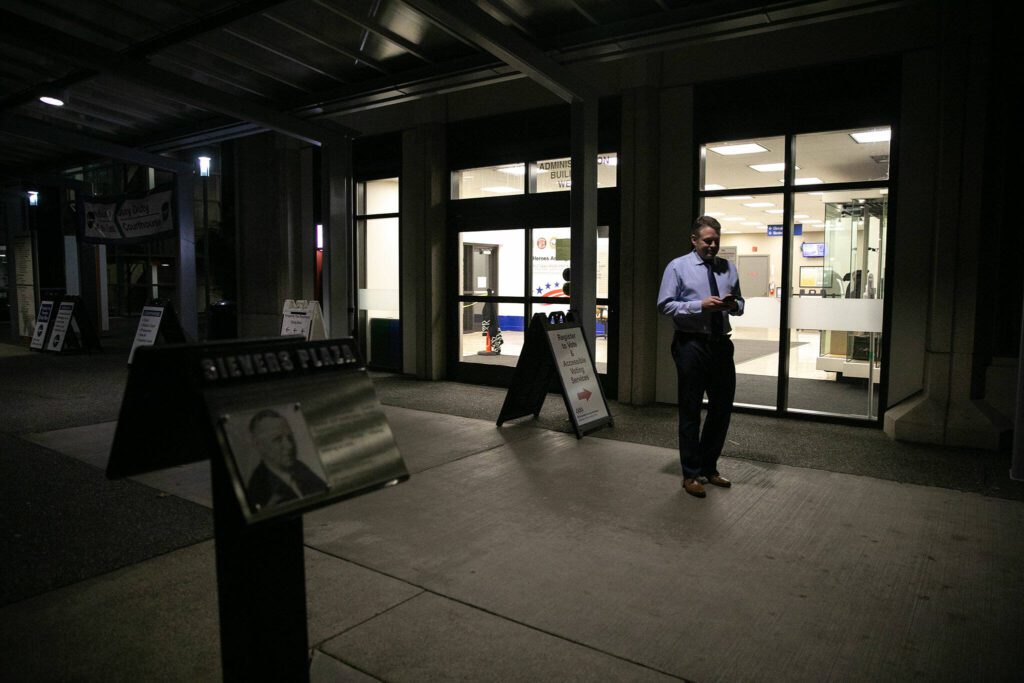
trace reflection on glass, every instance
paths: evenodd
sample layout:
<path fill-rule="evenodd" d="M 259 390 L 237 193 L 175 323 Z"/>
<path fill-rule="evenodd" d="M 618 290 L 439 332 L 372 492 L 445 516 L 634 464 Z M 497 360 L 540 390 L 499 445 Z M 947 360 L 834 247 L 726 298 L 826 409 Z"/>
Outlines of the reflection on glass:
<path fill-rule="evenodd" d="M 451 173 L 451 196 L 452 200 L 513 195 L 519 195 L 524 193 L 526 169 L 524 163 L 519 163 L 459 170 Z"/>
<path fill-rule="evenodd" d="M 785 137 L 766 138 L 712 143 L 705 144 L 701 149 L 702 167 L 702 178 L 701 189 L 710 191 L 728 189 L 778 186 L 784 177 L 785 145 Z"/>
<path fill-rule="evenodd" d="M 363 182 L 357 185 L 356 200 L 356 211 L 357 215 L 399 213 L 399 181 L 397 177 Z"/>
<path fill-rule="evenodd" d="M 484 302 L 460 302 L 459 314 L 462 321 L 461 328 L 459 358 L 463 362 L 511 366 L 515 365 L 521 352 L 524 338 L 524 305 L 520 303 L 502 303 L 491 301 Z"/>
<path fill-rule="evenodd" d="M 507 230 L 475 231 L 459 233 L 459 259 L 461 278 L 461 294 L 466 295 L 484 296 L 488 295 L 507 296 L 524 296 L 524 231 L 520 229 Z"/>
<path fill-rule="evenodd" d="M 538 193 L 568 191 L 571 187 L 571 157 L 566 157 L 552 159 L 540 160 L 530 165 L 530 193 Z M 597 161 L 597 188 L 617 187 L 617 171 L 618 159 L 615 153 L 599 154 Z"/>
<path fill-rule="evenodd" d="M 789 404 L 791 408 L 867 418 L 878 415 L 878 385 L 881 368 L 880 358 L 887 209 L 886 195 L 879 190 L 858 190 L 798 197 L 798 204 L 815 205 L 823 219 L 810 230 L 805 226 L 801 236 L 794 235 L 793 248 L 794 283 L 790 313 L 792 347 L 789 365 Z"/>
<path fill-rule="evenodd" d="M 863 181 L 887 181 L 889 176 L 890 129 L 885 127 L 870 129 L 859 129 L 819 133 L 796 136 L 795 153 L 795 163 L 799 169 L 796 180 L 797 184 L 812 184 L 815 179 L 819 182 L 833 183 Z"/>

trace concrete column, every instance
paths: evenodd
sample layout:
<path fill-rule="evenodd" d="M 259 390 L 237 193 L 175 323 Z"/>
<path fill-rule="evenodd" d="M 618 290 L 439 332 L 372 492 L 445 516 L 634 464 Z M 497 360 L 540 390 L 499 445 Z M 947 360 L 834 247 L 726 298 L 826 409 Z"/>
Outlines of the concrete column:
<path fill-rule="evenodd" d="M 930 282 L 923 392 L 888 410 L 884 419 L 885 432 L 896 439 L 929 443 L 997 449 L 1006 442 L 1011 424 L 973 392 L 976 348 L 975 323 L 979 293 L 978 270 L 983 256 L 979 239 L 968 238 L 984 226 L 982 190 L 986 174 L 984 159 L 986 118 L 984 89 L 988 48 L 986 12 L 970 10 L 959 2 L 943 6 L 943 33 L 949 38 L 931 64 L 937 71 L 937 98 L 919 91 L 913 79 L 928 75 L 920 59 L 907 58 L 903 82 L 925 102 L 904 103 L 904 113 L 912 128 L 915 114 L 926 120 L 932 115 L 924 107 L 933 106 L 938 113 L 935 127 L 928 139 L 939 147 L 926 177 L 934 180 L 931 196 L 935 201 L 929 270 L 914 274 L 910 260 L 905 264 L 899 251 L 894 294 L 905 307 L 915 276 Z M 894 363 L 907 353 L 894 343 Z M 906 280 L 909 291 L 901 289 Z"/>
<path fill-rule="evenodd" d="M 571 104 L 571 173 L 572 183 L 570 200 L 571 262 L 571 307 L 584 332 L 592 350 L 595 342 L 596 280 L 597 202 L 598 105 L 596 99 L 576 102 Z"/>
<path fill-rule="evenodd" d="M 404 132 L 401 189 L 402 228 L 401 249 L 401 302 L 404 371 L 423 379 L 442 379 L 446 372 L 446 347 L 449 313 L 446 308 L 447 294 L 445 286 L 447 269 L 446 204 L 450 188 L 446 157 L 446 138 L 444 124 L 427 123 Z"/>
<path fill-rule="evenodd" d="M 655 280 L 654 288 L 658 288 L 664 269 L 671 260 L 692 249 L 688 238 L 689 228 L 696 216 L 694 168 L 694 89 L 690 86 L 661 90 L 659 103 L 660 139 L 657 159 L 651 161 L 658 164 L 659 185 L 657 248 L 656 268 L 646 276 Z M 672 321 L 657 314 L 656 366 L 657 370 L 656 401 L 668 403 L 677 403 L 677 383 L 675 366 L 670 354 L 673 331 Z M 650 307 L 656 307 L 656 293 L 650 300 Z"/>
<path fill-rule="evenodd" d="M 313 259 L 315 244 L 304 244 L 302 238 L 300 143 L 278 134 L 266 133 L 236 141 L 238 277 L 239 283 L 237 296 L 240 322 L 239 333 L 241 337 L 276 336 L 280 331 L 280 317 L 284 298 L 303 298 L 301 261 L 305 258 Z"/>
<path fill-rule="evenodd" d="M 619 336 L 619 402 L 642 405 L 654 402 L 657 371 L 657 346 L 658 316 L 655 305 L 661 265 L 658 252 L 659 180 L 657 159 L 661 148 L 659 126 L 659 96 L 656 88 L 648 86 L 625 92 L 623 98 L 621 143 L 619 155 L 619 183 L 621 203 L 621 218 L 619 240 L 619 308 L 617 312 L 621 332 Z"/>
<path fill-rule="evenodd" d="M 352 197 L 352 159 L 351 140 L 336 136 L 321 147 L 321 193 L 324 240 L 323 289 L 325 315 L 329 337 L 351 336 L 354 328 L 355 292 L 352 280 L 351 259 L 353 202 Z M 315 250 L 315 235 L 311 248 Z"/>
<path fill-rule="evenodd" d="M 198 320 L 196 294 L 196 276 L 193 177 L 192 172 L 176 172 L 174 176 L 176 203 L 176 213 L 178 218 L 177 261 L 177 295 L 174 303 L 179 320 L 186 335 L 195 340 L 198 336 Z"/>

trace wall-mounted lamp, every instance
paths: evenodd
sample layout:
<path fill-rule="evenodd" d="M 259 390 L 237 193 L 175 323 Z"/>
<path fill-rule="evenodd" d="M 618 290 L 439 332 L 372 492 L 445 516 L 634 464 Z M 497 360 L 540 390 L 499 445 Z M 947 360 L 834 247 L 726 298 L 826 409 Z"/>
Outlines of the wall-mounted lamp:
<path fill-rule="evenodd" d="M 210 177 L 211 157 L 207 156 L 198 156 L 199 172 L 200 177 Z"/>
<path fill-rule="evenodd" d="M 323 250 L 323 224 L 316 224 L 316 248 L 319 250 Z"/>
<path fill-rule="evenodd" d="M 39 195 L 38 191 L 28 191 L 27 194 L 30 207 L 31 206 L 38 206 L 39 200 Z"/>

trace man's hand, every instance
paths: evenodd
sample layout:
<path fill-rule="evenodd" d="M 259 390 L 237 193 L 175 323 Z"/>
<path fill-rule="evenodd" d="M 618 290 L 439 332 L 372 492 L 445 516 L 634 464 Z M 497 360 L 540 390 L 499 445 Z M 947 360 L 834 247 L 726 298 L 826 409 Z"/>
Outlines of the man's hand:
<path fill-rule="evenodd" d="M 710 296 L 701 301 L 701 311 L 730 311 L 735 304 L 735 298 L 730 298 L 724 299 L 714 296 Z"/>

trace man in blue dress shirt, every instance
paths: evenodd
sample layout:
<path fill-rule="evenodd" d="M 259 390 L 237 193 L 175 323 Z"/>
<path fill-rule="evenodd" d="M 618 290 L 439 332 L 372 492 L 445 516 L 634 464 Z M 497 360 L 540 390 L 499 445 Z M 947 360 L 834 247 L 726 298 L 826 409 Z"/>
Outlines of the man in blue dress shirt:
<path fill-rule="evenodd" d="M 693 250 L 669 263 L 664 273 L 658 297 L 659 312 L 672 318 L 675 329 L 671 350 L 678 373 L 679 445 L 684 491 L 702 499 L 706 494 L 702 479 L 715 486 L 728 487 L 732 484 L 718 472 L 717 464 L 728 430 L 735 392 L 736 376 L 728 315 L 742 315 L 744 308 L 736 265 L 716 257 L 720 246 L 721 227 L 717 219 L 704 215 L 695 221 L 690 234 Z M 708 395 L 708 411 L 702 431 L 699 424 L 704 393 Z"/>

